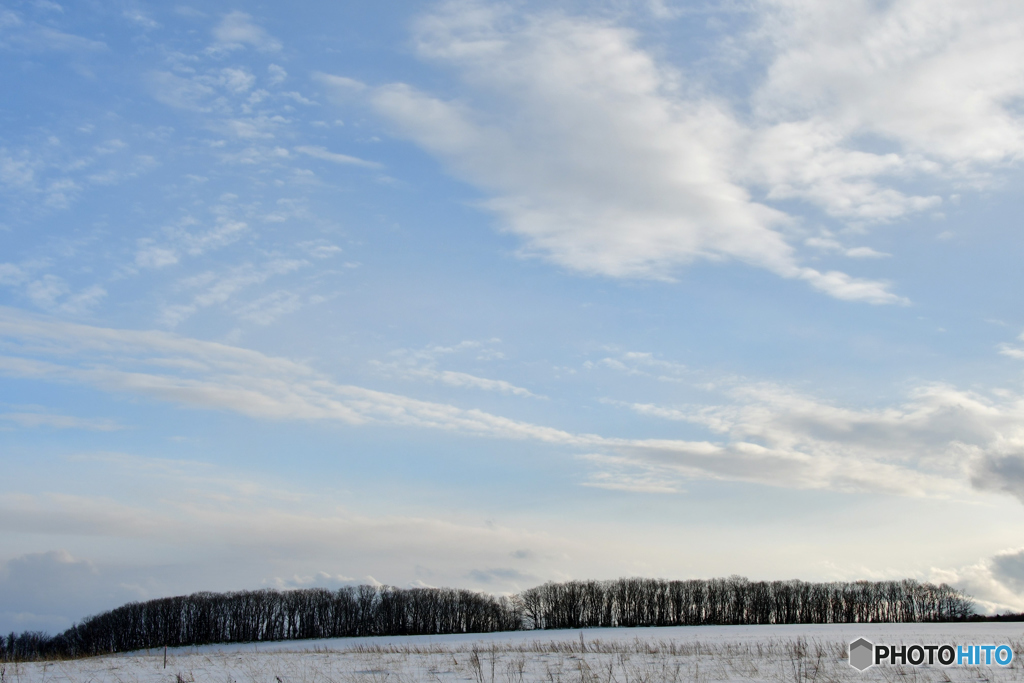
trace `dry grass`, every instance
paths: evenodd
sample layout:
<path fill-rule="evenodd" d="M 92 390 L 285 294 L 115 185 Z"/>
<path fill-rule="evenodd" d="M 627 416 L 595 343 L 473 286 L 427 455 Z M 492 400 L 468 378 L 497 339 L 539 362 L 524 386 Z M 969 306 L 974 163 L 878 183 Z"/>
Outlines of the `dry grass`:
<path fill-rule="evenodd" d="M 1016 655 L 1011 667 L 874 667 L 861 674 L 846 664 L 846 643 L 799 638 L 736 642 L 707 642 L 646 639 L 606 641 L 581 637 L 580 641 L 501 643 L 489 645 L 452 643 L 427 645 L 389 644 L 364 645 L 344 650 L 315 649 L 306 651 L 177 653 L 170 656 L 165 670 L 162 655 L 113 656 L 72 661 L 0 665 L 0 683 L 96 683 L 110 681 L 121 683 L 375 683 L 444 683 L 460 681 L 475 683 L 711 683 L 730 681 L 761 681 L 781 683 L 1005 683 L 1022 679 L 1018 657 L 1024 649 L 1024 643 L 1012 642 Z"/>

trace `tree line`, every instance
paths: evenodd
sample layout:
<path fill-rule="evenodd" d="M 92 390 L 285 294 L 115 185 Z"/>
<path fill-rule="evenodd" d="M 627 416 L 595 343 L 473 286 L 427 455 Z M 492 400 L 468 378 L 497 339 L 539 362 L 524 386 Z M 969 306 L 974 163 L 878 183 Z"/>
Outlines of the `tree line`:
<path fill-rule="evenodd" d="M 807 624 L 873 622 L 919 622 L 964 620 L 974 613 L 974 602 L 961 591 L 944 584 L 937 586 L 911 580 L 870 582 L 866 581 L 817 583 L 798 581 L 754 582 L 735 576 L 708 580 L 667 581 L 654 579 L 626 578 L 610 581 L 575 581 L 545 584 L 525 591 L 515 597 L 525 628 L 567 628 L 704 625 Z"/>
<path fill-rule="evenodd" d="M 130 603 L 84 620 L 53 638 L 37 633 L 10 634 L 0 646 L 0 654 L 10 659 L 89 656 L 134 650 L 219 643 L 271 641 L 366 636 L 480 633 L 521 629 L 521 620 L 510 599 L 461 589 L 431 588 L 402 589 L 386 586 L 361 585 L 332 591 L 318 588 L 286 591 L 264 590 L 217 593 L 208 592 Z"/>
<path fill-rule="evenodd" d="M 388 586 L 345 587 L 335 591 L 317 589 L 210 592 L 131 603 L 85 619 L 55 637 L 37 631 L 0 637 L 0 661 L 81 657 L 136 650 L 208 644 L 367 636 L 430 635 L 540 629 L 728 624 L 773 624 L 948 621 L 968 619 L 974 612 L 974 602 L 960 590 L 913 581 L 811 583 L 800 581 L 752 582 L 739 576 L 722 579 L 677 581 L 631 578 L 608 581 L 550 582 L 506 598 L 461 589 L 431 588 L 402 589 Z"/>

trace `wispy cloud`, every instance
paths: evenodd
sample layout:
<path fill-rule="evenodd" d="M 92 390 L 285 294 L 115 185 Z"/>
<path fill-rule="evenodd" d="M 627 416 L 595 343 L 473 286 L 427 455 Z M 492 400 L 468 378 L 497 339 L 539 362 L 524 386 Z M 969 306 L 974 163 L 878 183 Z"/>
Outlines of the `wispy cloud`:
<path fill-rule="evenodd" d="M 322 147 L 314 146 L 300 146 L 295 149 L 301 153 L 312 157 L 340 164 L 356 165 L 371 168 L 383 168 L 381 164 L 364 160 L 359 158 L 339 153 L 331 152 Z"/>
<path fill-rule="evenodd" d="M 222 272 L 209 271 L 185 278 L 179 284 L 180 289 L 187 291 L 196 291 L 189 303 L 168 305 L 163 308 L 160 315 L 160 322 L 167 327 L 174 327 L 200 310 L 212 306 L 224 304 L 246 289 L 263 283 L 276 276 L 284 275 L 308 266 L 308 261 L 294 259 L 274 259 L 265 263 L 256 265 L 249 263 L 231 267 Z M 244 318 L 247 312 L 250 316 L 260 317 L 258 311 L 263 310 L 265 314 L 270 308 L 271 300 L 266 300 L 261 303 L 252 302 L 238 311 Z M 284 302 L 278 302 L 279 313 L 287 312 L 280 308 Z"/>
<path fill-rule="evenodd" d="M 597 453 L 591 453 L 579 456 L 581 460 L 590 463 L 593 469 L 588 479 L 581 484 L 588 487 L 648 494 L 675 494 L 683 491 L 682 484 L 685 475 L 670 466 L 662 467 L 648 463 L 638 463 L 635 459 L 625 456 L 615 456 Z"/>
<path fill-rule="evenodd" d="M 646 377 L 654 377 L 660 381 L 671 382 L 680 382 L 690 374 L 689 369 L 683 364 L 658 358 L 654 354 L 647 352 L 627 351 L 615 355 L 605 357 L 596 362 L 588 361 L 584 363 L 584 368 L 589 370 L 598 367 L 607 368 L 630 375 Z"/>
<path fill-rule="evenodd" d="M 236 309 L 236 315 L 240 318 L 261 325 L 269 325 L 281 317 L 299 310 L 310 303 L 316 303 L 324 299 L 315 295 L 311 297 L 305 297 L 296 292 L 287 290 L 278 290 L 248 303 Z"/>
<path fill-rule="evenodd" d="M 380 372 L 389 376 L 407 379 L 420 379 L 439 383 L 454 387 L 491 391 L 523 397 L 544 398 L 523 387 L 517 386 L 507 381 L 487 378 L 465 372 L 442 369 L 438 368 L 440 359 L 454 354 L 469 353 L 478 361 L 491 360 L 504 357 L 494 344 L 500 340 L 491 340 L 490 342 L 464 341 L 454 346 L 446 347 L 437 345 L 415 350 L 402 349 L 390 353 L 395 360 L 390 362 L 372 361 L 371 364 Z"/>
<path fill-rule="evenodd" d="M 203 226 L 201 221 L 189 214 L 175 223 L 160 230 L 156 237 L 139 238 L 133 264 L 138 268 L 161 268 L 177 264 L 185 255 L 195 257 L 224 248 L 236 242 L 246 234 L 249 228 L 247 223 L 232 217 L 230 207 L 221 204 L 212 207 L 211 212 L 215 215 L 211 225 Z"/>
<path fill-rule="evenodd" d="M 701 425 L 729 440 L 708 450 L 720 459 L 706 468 L 729 467 L 729 460 L 737 457 L 751 467 L 777 468 L 776 473 L 786 479 L 828 480 L 836 488 L 859 488 L 867 482 L 888 476 L 901 478 L 906 490 L 952 492 L 968 481 L 976 490 L 1009 493 L 1024 501 L 1024 432 L 1018 427 L 1024 417 L 1024 396 L 1003 391 L 985 395 L 940 384 L 926 385 L 914 390 L 905 402 L 874 410 L 858 410 L 840 407 L 769 384 L 735 384 L 728 391 L 731 401 L 722 405 L 665 406 L 646 403 L 629 403 L 628 408 L 641 415 Z M 644 453 L 637 450 L 636 457 L 660 467 L 667 459 L 651 457 L 657 449 Z M 751 475 L 761 479 L 773 476 L 767 470 L 758 474 Z"/>
<path fill-rule="evenodd" d="M 301 363 L 235 347 L 162 333 L 119 330 L 55 322 L 2 308 L 0 333 L 7 341 L 0 362 L 0 373 L 13 376 L 90 385 L 107 391 L 131 393 L 192 408 L 231 411 L 255 418 L 281 420 L 331 420 L 355 425 L 379 423 L 503 439 L 530 440 L 594 453 L 596 448 L 616 460 L 603 463 L 633 467 L 632 487 L 673 489 L 684 478 L 730 479 L 790 488 L 885 492 L 910 496 L 949 495 L 966 492 L 969 478 L 977 490 L 996 490 L 1024 496 L 1013 477 L 996 486 L 988 474 L 993 467 L 1005 472 L 1020 458 L 1013 446 L 1024 438 L 1015 430 L 1024 415 L 1024 397 L 1008 397 L 999 401 L 941 386 L 921 388 L 907 404 L 876 413 L 838 408 L 768 386 L 737 387 L 732 404 L 683 409 L 644 404 L 631 405 L 635 412 L 704 425 L 713 433 L 728 436 L 725 440 L 636 439 L 577 433 L 500 416 L 474 408 L 463 408 L 336 382 Z M 610 478 L 598 472 L 593 482 L 607 484 Z"/>
<path fill-rule="evenodd" d="M 93 431 L 115 431 L 124 429 L 124 427 L 115 421 L 107 419 L 85 418 L 47 413 L 33 412 L 12 412 L 8 413 L 0 413 L 0 421 L 27 428 L 79 429 Z"/>
<path fill-rule="evenodd" d="M 38 307 L 49 312 L 60 312 L 72 315 L 80 315 L 89 311 L 99 304 L 107 295 L 106 289 L 99 285 L 91 285 L 75 292 L 62 277 L 50 274 L 46 274 L 40 278 L 27 283 L 25 291 L 29 299 Z"/>
<path fill-rule="evenodd" d="M 182 77 L 166 71 L 154 71 L 149 74 L 148 81 L 151 93 L 156 100 L 162 103 L 176 108 L 201 112 L 210 111 L 209 99 L 213 97 L 216 91 L 212 87 L 193 78 Z"/>
<path fill-rule="evenodd" d="M 803 242 L 807 246 L 824 252 L 839 253 L 851 258 L 889 258 L 891 254 L 880 252 L 868 247 L 863 246 L 857 247 L 848 247 L 843 244 L 830 233 L 826 231 L 821 236 L 808 238 Z"/>
<path fill-rule="evenodd" d="M 25 52 L 49 52 L 90 53 L 106 51 L 108 47 L 105 42 L 61 31 L 53 27 L 26 20 L 16 13 L 9 10 L 0 10 L 0 49 L 13 50 Z"/>
<path fill-rule="evenodd" d="M 490 379 L 473 375 L 468 373 L 425 367 L 404 367 L 397 364 L 377 364 L 378 368 L 392 375 L 408 378 L 426 379 L 459 388 L 469 388 L 496 392 L 525 397 L 539 397 L 527 389 L 515 385 L 507 381 Z"/>
<path fill-rule="evenodd" d="M 1020 359 L 1024 359 L 1024 346 L 1007 343 L 1001 343 L 998 348 L 1001 354 L 1012 358 Z M 1024 342 L 1024 333 L 1018 336 L 1018 341 Z"/>
<path fill-rule="evenodd" d="M 254 21 L 252 16 L 244 12 L 234 11 L 225 15 L 213 30 L 213 35 L 216 41 L 215 47 L 219 50 L 233 50 L 242 48 L 246 46 L 254 47 L 261 51 L 272 52 L 281 51 L 282 44 Z"/>

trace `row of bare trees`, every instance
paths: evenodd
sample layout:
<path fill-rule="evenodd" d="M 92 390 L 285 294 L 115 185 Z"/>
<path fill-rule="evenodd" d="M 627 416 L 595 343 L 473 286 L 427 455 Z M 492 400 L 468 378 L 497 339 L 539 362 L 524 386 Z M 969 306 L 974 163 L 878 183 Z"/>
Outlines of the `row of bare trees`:
<path fill-rule="evenodd" d="M 362 636 L 478 633 L 521 629 L 521 617 L 509 599 L 460 589 L 430 588 L 403 589 L 365 585 L 334 590 L 319 589 L 242 591 L 222 594 L 206 592 L 128 604 L 86 619 L 56 637 L 31 632 L 0 639 L 0 657 L 21 660 L 38 658 L 87 656 L 144 649 L 230 642 L 253 642 Z"/>
<path fill-rule="evenodd" d="M 974 602 L 962 592 L 947 585 L 922 584 L 912 580 L 813 583 L 800 581 L 754 582 L 736 576 L 722 579 L 675 581 L 635 578 L 625 578 L 612 581 L 575 581 L 545 584 L 516 595 L 526 628 L 578 628 L 624 626 L 667 626 L 721 624 L 773 624 L 950 621 L 965 619 L 974 612 Z"/>
<path fill-rule="evenodd" d="M 946 585 L 921 584 L 911 580 L 855 583 L 752 582 L 738 576 L 725 579 L 672 581 L 632 578 L 609 581 L 575 581 L 545 584 L 505 599 L 461 589 L 358 586 L 331 591 L 322 589 L 244 591 L 221 594 L 207 592 L 128 604 L 86 619 L 56 637 L 34 631 L 0 638 L 0 661 L 88 656 L 134 650 L 230 642 L 251 642 L 365 636 L 476 633 L 530 629 L 721 624 L 768 624 L 943 621 L 967 619 L 975 609 L 967 595 Z"/>

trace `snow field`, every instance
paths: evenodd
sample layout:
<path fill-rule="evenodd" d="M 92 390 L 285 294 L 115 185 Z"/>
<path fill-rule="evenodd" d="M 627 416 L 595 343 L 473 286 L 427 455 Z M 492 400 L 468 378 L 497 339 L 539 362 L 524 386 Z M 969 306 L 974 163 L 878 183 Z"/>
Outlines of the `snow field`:
<path fill-rule="evenodd" d="M 777 683 L 1006 683 L 1024 680 L 1024 624 L 864 624 L 777 626 L 727 626 L 546 631 L 440 636 L 387 637 L 204 646 L 169 650 L 165 669 L 163 651 L 140 652 L 72 661 L 0 665 L 1 683 L 103 683 L 197 682 L 240 683 L 434 683 L 462 681 L 473 683 L 711 683 L 739 681 L 769 681 Z M 846 662 L 846 644 L 859 637 L 886 644 L 1011 644 L 1016 655 L 1011 666 L 877 666 L 860 673 Z"/>

